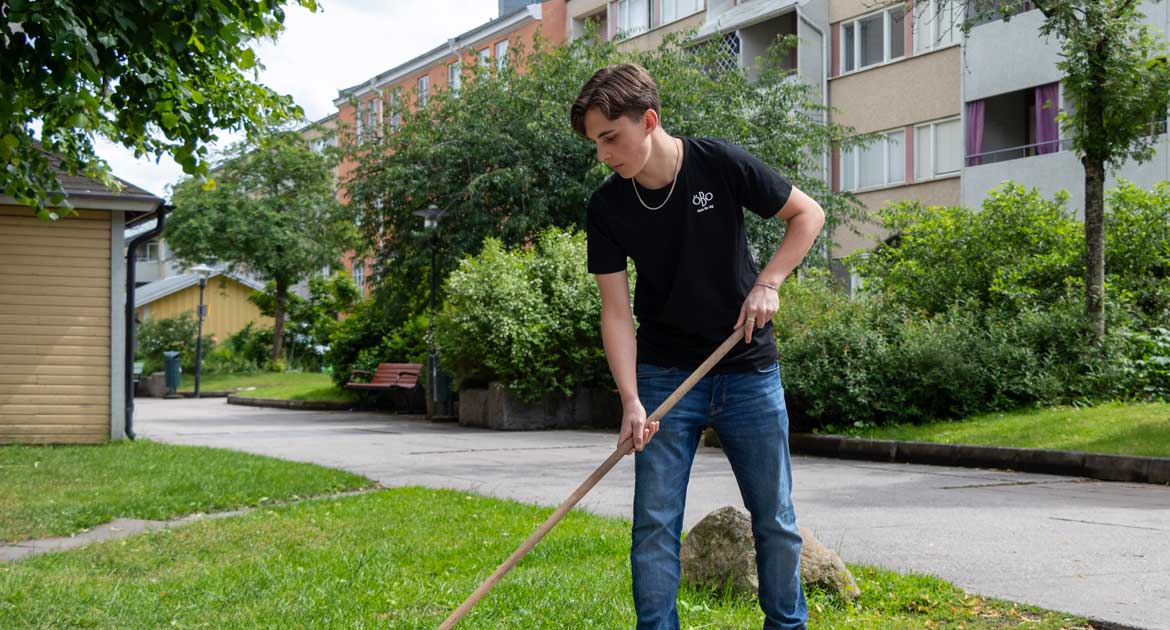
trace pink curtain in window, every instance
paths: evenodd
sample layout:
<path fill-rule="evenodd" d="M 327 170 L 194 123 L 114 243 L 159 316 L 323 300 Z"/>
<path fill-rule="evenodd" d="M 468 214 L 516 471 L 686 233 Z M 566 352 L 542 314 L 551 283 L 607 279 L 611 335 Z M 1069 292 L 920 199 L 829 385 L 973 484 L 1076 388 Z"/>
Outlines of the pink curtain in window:
<path fill-rule="evenodd" d="M 977 156 L 982 152 L 982 145 L 984 125 L 985 100 L 978 100 L 967 103 L 966 123 L 967 155 L 967 166 L 976 166 L 982 164 L 982 158 Z"/>
<path fill-rule="evenodd" d="M 1037 154 L 1047 154 L 1057 152 L 1059 148 L 1059 131 L 1056 116 L 1058 111 L 1059 97 L 1059 83 L 1053 83 L 1036 87 L 1034 91 L 1035 105 Z M 1043 108 L 1046 102 L 1051 103 L 1047 108 Z"/>

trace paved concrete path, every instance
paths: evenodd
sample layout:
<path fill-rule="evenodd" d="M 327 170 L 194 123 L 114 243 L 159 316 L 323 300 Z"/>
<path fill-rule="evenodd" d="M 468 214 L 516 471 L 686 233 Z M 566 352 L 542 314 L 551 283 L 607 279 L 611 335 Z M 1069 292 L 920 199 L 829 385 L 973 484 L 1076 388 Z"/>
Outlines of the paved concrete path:
<path fill-rule="evenodd" d="M 847 561 L 937 575 L 973 592 L 1152 630 L 1170 630 L 1170 487 L 1107 482 L 1012 472 L 847 461 L 798 456 L 793 459 L 794 497 L 799 521 Z M 547 505 L 558 505 L 612 452 L 617 433 L 579 431 L 505 433 L 432 423 L 417 417 L 351 412 L 301 412 L 226 405 L 223 399 L 185 400 L 139 399 L 136 425 L 139 436 L 170 443 L 223 447 L 347 469 L 367 476 L 387 486 L 418 485 L 459 489 Z M 742 504 L 731 470 L 720 450 L 699 447 L 689 489 L 686 528 L 717 507 Z M 633 461 L 627 457 L 584 500 L 581 505 L 594 513 L 629 518 L 632 497 Z"/>

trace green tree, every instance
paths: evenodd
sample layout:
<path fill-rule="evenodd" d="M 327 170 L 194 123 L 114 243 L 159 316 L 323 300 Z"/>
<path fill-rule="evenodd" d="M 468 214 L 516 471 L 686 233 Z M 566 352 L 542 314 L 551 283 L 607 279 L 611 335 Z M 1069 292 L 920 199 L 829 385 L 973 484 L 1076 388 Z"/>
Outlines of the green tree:
<path fill-rule="evenodd" d="M 314 152 L 299 132 L 283 131 L 233 146 L 215 172 L 218 184 L 213 190 L 207 190 L 195 179 L 187 179 L 174 189 L 175 210 L 167 225 L 165 238 L 181 261 L 226 265 L 255 273 L 275 286 L 273 360 L 281 358 L 285 318 L 290 287 L 320 269 L 337 265 L 343 252 L 352 246 L 354 232 L 350 212 L 336 201 L 332 159 Z"/>
<path fill-rule="evenodd" d="M 868 141 L 837 125 L 825 124 L 825 112 L 815 87 L 793 79 L 785 64 L 793 39 L 782 39 L 760 63 L 757 80 L 750 83 L 745 69 L 723 70 L 724 52 L 716 45 L 694 45 L 684 36 L 671 37 L 658 48 L 647 52 L 621 52 L 612 44 L 587 35 L 562 46 L 551 46 L 538 38 L 532 50 L 511 49 L 506 69 L 480 67 L 469 54 L 463 65 L 466 74 L 458 94 L 441 91 L 431 94 L 425 107 L 412 110 L 408 94 L 397 98 L 401 122 L 397 130 L 388 126 L 345 142 L 357 167 L 351 179 L 344 183 L 368 244 L 379 253 L 379 264 L 386 269 L 393 259 L 394 278 L 406 278 L 397 285 L 408 289 L 424 283 L 431 247 L 414 212 L 433 204 L 448 210 L 441 223 L 440 270 L 445 277 L 461 257 L 479 252 L 486 237 L 497 238 L 505 249 L 527 243 L 548 226 L 583 229 L 588 196 L 610 173 L 595 157 L 595 146 L 572 133 L 567 113 L 582 84 L 601 66 L 631 60 L 648 67 L 659 83 L 664 124 L 672 133 L 726 138 L 740 144 L 782 172 L 820 201 L 829 217 L 821 242 L 823 252 L 831 229 L 860 216 L 860 206 L 850 194 L 829 191 L 822 177 L 824 157 L 834 143 L 848 147 Z M 757 257 L 770 255 L 783 234 L 778 224 L 747 213 L 748 236 Z"/>
<path fill-rule="evenodd" d="M 1097 347 L 1105 336 L 1105 208 L 1104 189 L 1107 169 L 1115 173 L 1127 160 L 1146 162 L 1155 155 L 1157 135 L 1151 126 L 1166 119 L 1170 101 L 1170 54 L 1163 36 L 1144 23 L 1138 0 L 965 0 L 968 16 L 990 16 L 1008 19 L 1034 6 L 1044 17 L 1038 34 L 1058 39 L 1061 50 L 1058 68 L 1063 74 L 1064 95 L 1072 107 L 1057 116 L 1084 168 L 1085 215 L 1084 223 L 1085 291 L 1086 316 L 1092 330 L 1092 344 Z M 964 36 L 970 36 L 974 19 L 963 24 Z M 947 0 L 929 0 L 944 6 Z"/>
<path fill-rule="evenodd" d="M 317 275 L 310 278 L 308 284 L 308 299 L 292 294 L 286 300 L 286 318 L 295 333 L 303 337 L 312 345 L 328 345 L 337 327 L 341 313 L 349 313 L 362 298 L 361 292 L 349 275 L 342 271 L 328 276 Z M 275 318 L 277 299 L 275 282 L 269 282 L 264 291 L 256 291 L 249 295 L 249 300 L 257 306 L 263 315 Z"/>
<path fill-rule="evenodd" d="M 95 154 L 94 142 L 99 136 L 128 148 L 138 157 L 170 155 L 188 174 L 201 178 L 207 176 L 207 144 L 217 139 L 217 130 L 258 132 L 264 124 L 300 115 L 291 99 L 257 83 L 258 64 L 252 45 L 259 38 L 275 38 L 283 28 L 285 0 L 150 1 L 6 0 L 0 4 L 0 166 L 0 191 L 36 209 L 42 218 L 53 216 L 45 206 L 66 204 L 60 183 L 34 138 L 39 124 L 39 146 L 63 159 L 62 167 L 70 173 L 83 173 L 115 186 L 107 165 Z M 302 6 L 316 12 L 316 0 L 296 0 Z"/>

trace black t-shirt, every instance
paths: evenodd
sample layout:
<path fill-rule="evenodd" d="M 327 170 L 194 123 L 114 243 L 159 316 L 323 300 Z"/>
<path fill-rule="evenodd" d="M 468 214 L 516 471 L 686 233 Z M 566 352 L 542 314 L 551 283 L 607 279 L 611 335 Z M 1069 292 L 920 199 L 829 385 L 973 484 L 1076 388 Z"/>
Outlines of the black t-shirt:
<path fill-rule="evenodd" d="M 775 215 L 787 201 L 792 185 L 766 164 L 732 143 L 716 139 L 683 138 L 682 162 L 673 194 L 659 210 L 649 210 L 635 197 L 634 182 L 614 174 L 592 195 L 587 212 L 588 270 L 595 275 L 625 271 L 627 256 L 633 260 L 637 271 L 634 312 L 640 325 L 637 332 L 638 363 L 694 369 L 730 335 L 741 307 L 759 274 L 747 247 L 743 211 L 745 207 L 766 219 Z M 770 323 L 753 332 L 751 344 L 738 343 L 712 371 L 733 372 L 764 368 L 778 359 Z M 652 208 L 664 203 L 670 184 L 656 191 L 637 186 L 643 202 Z"/>

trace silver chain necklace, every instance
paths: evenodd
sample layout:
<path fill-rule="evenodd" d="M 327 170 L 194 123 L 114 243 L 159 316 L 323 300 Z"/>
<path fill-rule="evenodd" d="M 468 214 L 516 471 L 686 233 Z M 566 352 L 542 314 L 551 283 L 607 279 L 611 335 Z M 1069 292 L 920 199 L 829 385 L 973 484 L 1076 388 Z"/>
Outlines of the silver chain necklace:
<path fill-rule="evenodd" d="M 650 207 L 641 197 L 636 182 L 636 178 L 630 178 L 636 195 L 640 203 L 648 210 L 655 211 L 664 207 L 671 197 L 679 176 L 679 161 L 681 157 L 681 146 L 676 151 L 676 161 L 674 169 L 674 177 L 672 181 L 670 189 L 666 198 L 658 207 Z"/>

